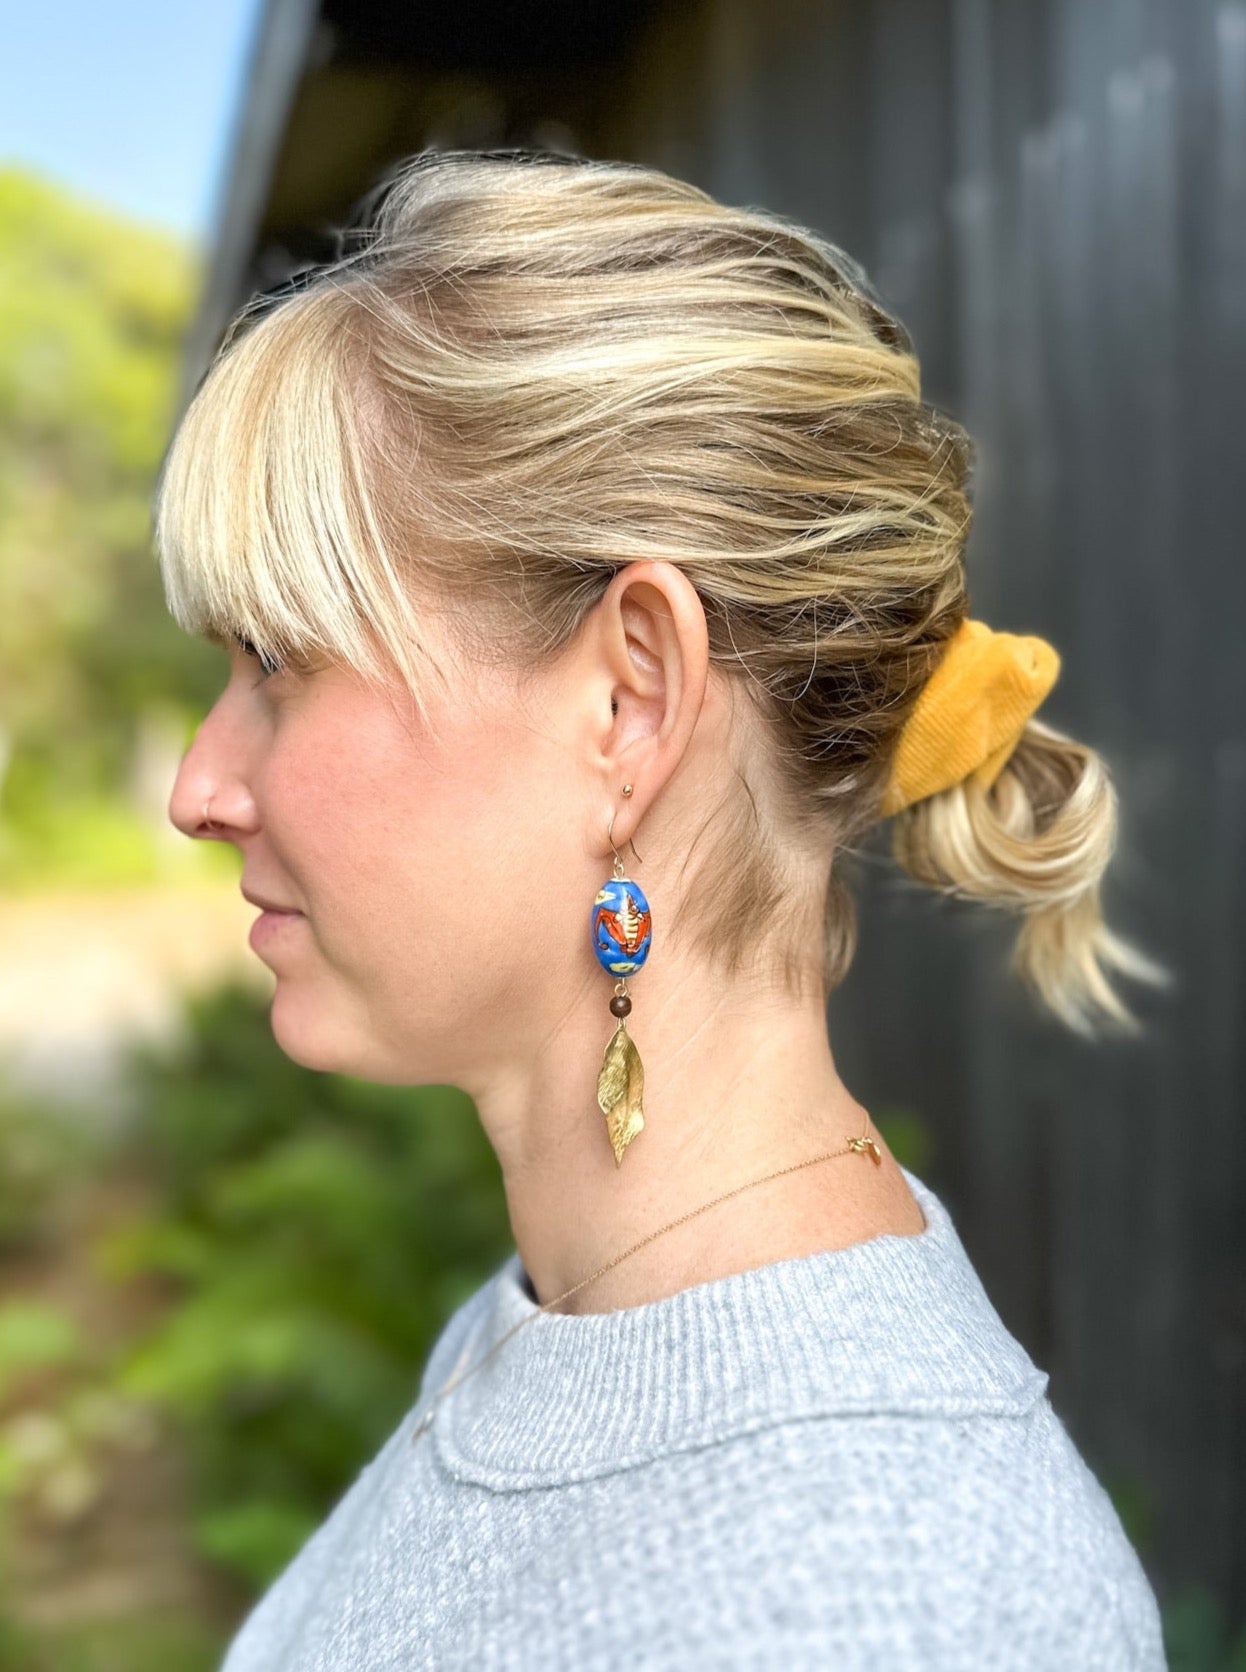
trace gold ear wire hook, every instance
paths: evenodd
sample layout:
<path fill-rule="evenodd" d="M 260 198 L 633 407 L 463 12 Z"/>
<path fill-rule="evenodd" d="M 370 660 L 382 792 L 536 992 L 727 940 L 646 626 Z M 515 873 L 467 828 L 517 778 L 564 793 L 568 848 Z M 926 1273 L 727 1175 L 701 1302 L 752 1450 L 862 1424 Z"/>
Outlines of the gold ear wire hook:
<path fill-rule="evenodd" d="M 624 863 L 620 854 L 614 846 L 612 834 L 616 814 L 612 814 L 608 829 L 608 839 L 612 848 L 615 864 L 618 869 L 617 874 L 620 878 L 625 872 Z M 636 849 L 633 839 L 629 838 L 628 843 L 638 862 L 643 864 L 643 860 Z"/>

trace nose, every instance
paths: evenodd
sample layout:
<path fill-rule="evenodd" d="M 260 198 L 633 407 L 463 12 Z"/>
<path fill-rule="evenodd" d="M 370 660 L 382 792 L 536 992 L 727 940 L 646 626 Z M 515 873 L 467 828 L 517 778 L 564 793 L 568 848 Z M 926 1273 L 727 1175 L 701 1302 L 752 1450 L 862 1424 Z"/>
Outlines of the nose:
<path fill-rule="evenodd" d="M 167 812 L 171 823 L 186 836 L 202 840 L 236 841 L 256 828 L 255 805 L 242 772 L 236 741 L 231 751 L 226 737 L 220 736 L 214 722 L 215 709 L 203 722 L 180 763 L 170 795 Z"/>

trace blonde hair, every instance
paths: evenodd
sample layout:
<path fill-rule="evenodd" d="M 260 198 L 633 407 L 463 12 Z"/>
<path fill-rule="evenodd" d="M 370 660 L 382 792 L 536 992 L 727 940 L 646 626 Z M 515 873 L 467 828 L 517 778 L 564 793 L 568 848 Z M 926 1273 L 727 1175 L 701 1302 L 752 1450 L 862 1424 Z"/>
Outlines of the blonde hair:
<path fill-rule="evenodd" d="M 706 817 L 713 841 L 693 840 L 699 867 L 665 923 L 728 973 L 755 960 L 761 923 L 790 986 L 808 974 L 808 903 L 791 888 L 793 853 L 845 851 L 876 821 L 900 727 L 968 608 L 964 561 L 973 445 L 960 425 L 923 402 L 912 341 L 847 255 L 810 231 L 760 211 L 735 209 L 651 168 L 527 153 L 424 152 L 401 166 L 353 250 L 238 314 L 171 444 L 159 487 L 155 534 L 170 611 L 185 630 L 224 641 L 241 634 L 277 660 L 330 659 L 378 680 L 396 668 L 420 711 L 435 667 L 421 645 L 421 603 L 449 612 L 472 652 L 534 668 L 560 652 L 623 563 L 655 557 L 677 563 L 697 589 L 707 617 L 711 661 L 747 693 L 766 745 Z M 916 880 L 1015 911 L 1023 919 L 1011 965 L 1058 1017 L 1083 1034 L 1106 1017 L 1134 1032 L 1138 1024 L 1104 977 L 1107 966 L 1155 982 L 1167 974 L 1104 925 L 1098 891 L 1118 830 L 1116 797 L 1107 767 L 1095 752 L 1034 719 L 989 792 L 960 783 L 895 815 L 894 854 Z M 824 992 L 841 982 L 856 948 L 855 903 L 833 867 L 824 909 L 820 973 Z"/>

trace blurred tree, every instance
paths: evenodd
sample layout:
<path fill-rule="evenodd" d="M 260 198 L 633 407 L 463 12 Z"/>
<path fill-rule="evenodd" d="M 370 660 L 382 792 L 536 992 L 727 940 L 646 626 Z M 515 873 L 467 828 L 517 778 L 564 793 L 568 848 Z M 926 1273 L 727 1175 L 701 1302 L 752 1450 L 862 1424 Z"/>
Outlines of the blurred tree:
<path fill-rule="evenodd" d="M 19 824 L 46 815 L 50 805 L 115 794 L 129 770 L 144 712 L 153 704 L 200 706 L 219 675 L 219 653 L 182 637 L 168 620 L 150 541 L 151 494 L 174 415 L 180 352 L 198 288 L 198 254 L 172 237 L 84 204 L 27 172 L 0 169 L 0 812 Z"/>

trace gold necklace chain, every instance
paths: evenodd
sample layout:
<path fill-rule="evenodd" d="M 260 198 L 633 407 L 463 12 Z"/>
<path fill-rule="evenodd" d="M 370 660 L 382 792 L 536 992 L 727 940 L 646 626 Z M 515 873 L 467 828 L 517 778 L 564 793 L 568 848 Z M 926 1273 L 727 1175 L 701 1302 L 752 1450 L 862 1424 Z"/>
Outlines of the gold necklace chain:
<path fill-rule="evenodd" d="M 848 1138 L 845 1146 L 790 1165 L 739 1185 L 675 1219 L 668 1224 L 648 1234 L 630 1248 L 615 1256 L 595 1272 L 559 1295 L 544 1303 L 505 1333 L 478 1362 L 460 1375 L 459 1370 L 466 1354 L 465 1349 L 451 1377 L 438 1393 L 414 1429 L 411 1443 L 418 1441 L 431 1425 L 435 1411 L 448 1394 L 486 1364 L 508 1339 L 538 1316 L 553 1309 L 660 1236 L 713 1207 L 751 1188 L 782 1176 L 842 1155 L 857 1153 L 869 1155 L 876 1165 L 881 1165 L 881 1155 L 875 1141 L 868 1136 L 868 1113 L 866 1127 L 860 1136 Z"/>

